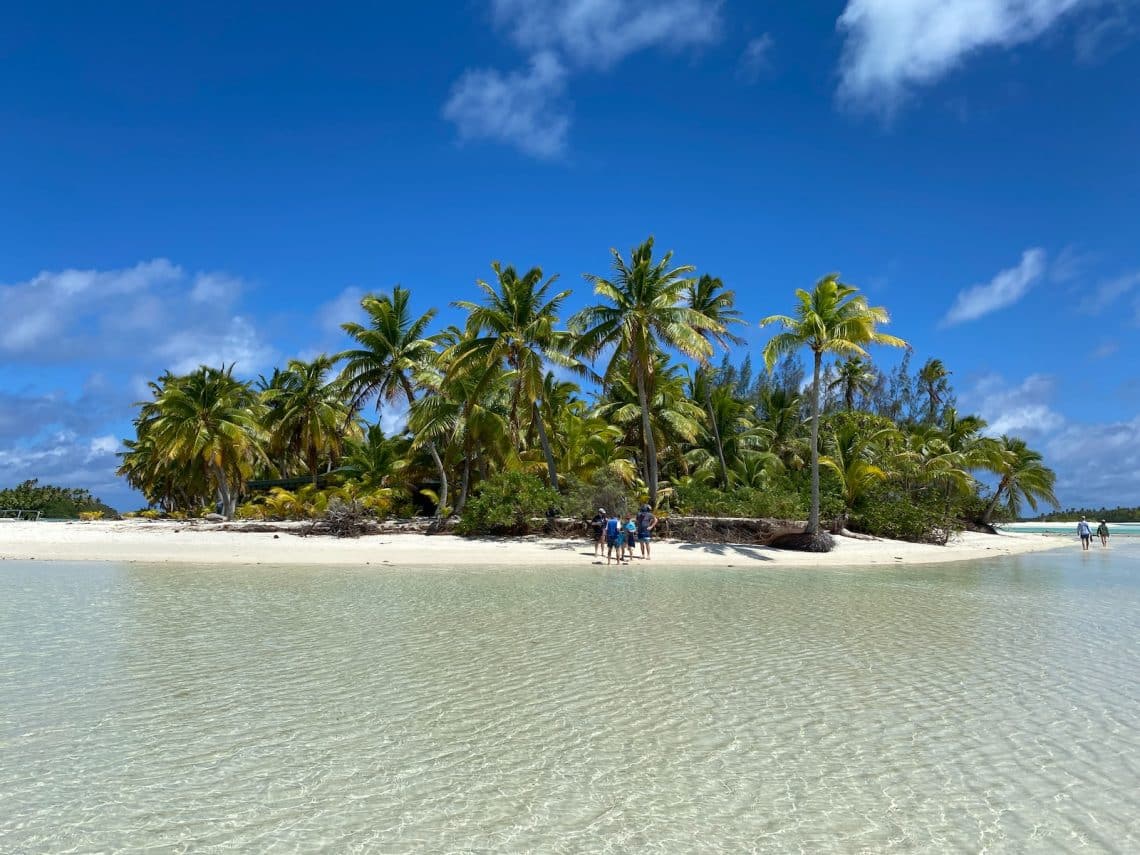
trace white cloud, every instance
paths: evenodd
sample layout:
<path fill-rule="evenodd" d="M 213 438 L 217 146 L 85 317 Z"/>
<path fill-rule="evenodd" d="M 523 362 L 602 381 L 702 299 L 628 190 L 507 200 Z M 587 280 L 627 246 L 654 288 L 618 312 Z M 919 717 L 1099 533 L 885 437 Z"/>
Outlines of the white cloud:
<path fill-rule="evenodd" d="M 1140 415 L 1130 420 L 1099 424 L 1070 424 L 1053 435 L 1042 448 L 1046 464 L 1055 469 L 1058 475 L 1056 492 L 1066 506 L 1092 506 L 1140 505 Z"/>
<path fill-rule="evenodd" d="M 1114 340 L 1106 340 L 1099 345 L 1091 354 L 1091 358 L 1096 359 L 1105 359 L 1117 353 L 1120 346 L 1118 342 Z"/>
<path fill-rule="evenodd" d="M 1121 421 L 1089 424 L 1070 421 L 1052 408 L 1057 386 L 1056 378 L 1042 374 L 1030 375 L 1014 385 L 995 373 L 983 377 L 961 394 L 962 412 L 976 412 L 989 423 L 985 434 L 992 436 L 1004 434 L 1022 437 L 1033 448 L 1042 453 L 1044 464 L 1054 470 L 1057 476 L 1055 491 L 1063 506 L 1107 506 L 1140 504 L 1140 416 Z"/>
<path fill-rule="evenodd" d="M 963 395 L 963 401 L 989 423 L 985 433 L 992 436 L 1005 434 L 1025 437 L 1042 436 L 1063 426 L 1066 420 L 1050 406 L 1056 383 L 1051 376 L 1036 374 L 1026 378 L 1018 386 L 1009 387 L 1003 377 L 996 375 L 988 375 L 980 379 L 973 389 Z"/>
<path fill-rule="evenodd" d="M 231 312 L 230 306 L 243 290 L 242 281 L 225 273 L 210 272 L 191 274 L 163 257 L 120 269 L 44 271 L 23 282 L 0 286 L 0 317 L 10 320 L 0 327 L 0 357 L 37 364 L 77 362 L 97 358 L 100 365 L 132 364 L 179 371 L 195 368 L 189 361 L 200 356 L 212 364 L 239 362 L 243 371 L 254 371 L 268 362 L 274 354 L 251 324 Z"/>
<path fill-rule="evenodd" d="M 746 46 L 738 62 L 737 75 L 740 80 L 749 83 L 755 83 L 765 71 L 769 69 L 771 64 L 770 55 L 775 42 L 769 33 L 765 33 L 759 37 L 751 39 Z"/>
<path fill-rule="evenodd" d="M 240 279 L 223 274 L 215 273 L 204 273 L 196 277 L 190 296 L 193 301 L 201 303 L 222 303 L 226 305 L 232 304 L 241 293 L 243 285 Z"/>
<path fill-rule="evenodd" d="M 711 44 L 719 38 L 721 27 L 720 0 L 492 0 L 495 22 L 508 31 L 514 43 L 527 52 L 554 50 L 565 56 L 574 66 L 603 69 L 610 68 L 632 53 L 654 47 L 677 50 Z"/>
<path fill-rule="evenodd" d="M 122 444 L 119 438 L 111 435 L 105 435 L 96 437 L 90 439 L 88 457 L 89 459 L 116 453 L 122 448 Z"/>
<path fill-rule="evenodd" d="M 541 158 L 554 158 L 564 151 L 570 122 L 559 99 L 565 88 L 566 70 L 554 54 L 546 52 L 533 56 L 529 69 L 505 74 L 493 69 L 473 69 L 466 71 L 453 88 L 443 110 L 444 117 L 456 124 L 461 140 L 490 140 L 510 144 L 529 154 Z"/>
<path fill-rule="evenodd" d="M 958 294 L 954 303 L 943 320 L 946 326 L 976 319 L 1017 302 L 1045 272 L 1046 255 L 1043 249 L 1034 248 L 1024 251 L 1019 266 L 1001 271 L 988 283 L 976 285 Z"/>
<path fill-rule="evenodd" d="M 115 452 L 119 446 L 116 438 L 112 447 L 109 436 L 95 439 L 82 437 L 70 430 L 61 430 L 31 442 L 9 447 L 0 447 L 0 471 L 3 475 L 0 486 L 13 486 L 27 479 L 39 479 L 42 484 L 85 488 L 114 507 L 124 508 L 136 502 L 141 504 L 136 494 L 114 474 L 120 461 Z"/>
<path fill-rule="evenodd" d="M 983 49 L 1009 47 L 1033 41 L 1070 13 L 1102 5 L 1102 0 L 849 0 L 836 25 L 846 36 L 840 66 L 839 97 L 849 105 L 890 115 L 914 89 L 934 82 L 963 63 L 968 56 Z"/>
<path fill-rule="evenodd" d="M 42 272 L 26 282 L 9 285 L 0 284 L 0 316 L 7 320 L 0 328 L 0 351 L 13 355 L 43 347 L 57 348 L 60 335 L 66 333 L 67 326 L 97 306 L 114 298 L 121 305 L 121 299 L 179 280 L 185 273 L 165 259 L 154 259 L 125 269 L 106 271 L 68 269 L 56 272 Z"/>
<path fill-rule="evenodd" d="M 364 316 L 360 303 L 364 295 L 363 290 L 357 287 L 348 287 L 343 290 L 335 297 L 318 308 L 316 315 L 319 327 L 324 332 L 337 335 L 342 333 L 341 324 L 348 322 L 363 322 Z"/>
<path fill-rule="evenodd" d="M 378 410 L 380 426 L 385 436 L 392 437 L 400 434 L 406 429 L 409 412 L 408 405 L 403 401 L 393 404 L 382 403 Z"/>
<path fill-rule="evenodd" d="M 654 47 L 674 51 L 711 44 L 719 39 L 721 29 L 720 0 L 492 0 L 493 19 L 515 44 L 531 57 L 528 68 L 505 72 L 495 69 L 467 69 L 454 85 L 443 108 L 443 117 L 456 125 L 461 140 L 488 140 L 512 145 L 529 155 L 550 160 L 564 153 L 571 122 L 564 96 L 569 76 L 576 70 L 608 70 L 631 54 Z"/>
<path fill-rule="evenodd" d="M 220 329 L 204 329 L 184 330 L 171 333 L 158 345 L 156 352 L 162 359 L 165 366 L 177 374 L 189 373 L 202 365 L 216 367 L 233 363 L 241 375 L 251 375 L 272 365 L 275 355 L 274 349 L 262 342 L 256 329 L 243 317 L 233 317 Z"/>
<path fill-rule="evenodd" d="M 1135 36 L 1136 28 L 1130 19 L 1128 6 L 1133 5 L 1131 0 L 1118 0 L 1104 5 L 1113 7 L 1113 11 L 1106 17 L 1100 20 L 1087 22 L 1078 32 L 1075 39 L 1075 50 L 1078 61 L 1088 65 L 1095 65 L 1123 49 L 1130 40 Z"/>
<path fill-rule="evenodd" d="M 1097 314 L 1114 307 L 1119 308 L 1119 302 L 1135 288 L 1140 285 L 1140 270 L 1100 282 L 1093 292 L 1082 299 L 1079 305 L 1081 311 L 1088 314 Z"/>

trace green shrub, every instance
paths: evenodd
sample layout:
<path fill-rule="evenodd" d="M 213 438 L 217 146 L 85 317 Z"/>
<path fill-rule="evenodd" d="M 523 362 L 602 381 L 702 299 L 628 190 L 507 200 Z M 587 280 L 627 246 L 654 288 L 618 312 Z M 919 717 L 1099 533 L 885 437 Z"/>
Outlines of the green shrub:
<path fill-rule="evenodd" d="M 467 502 L 456 530 L 461 534 L 511 534 L 516 535 L 529 533 L 531 529 L 531 518 L 544 517 L 550 508 L 558 508 L 561 503 L 561 496 L 547 486 L 540 478 L 520 472 L 500 472 L 483 482 L 478 488 L 477 494 Z"/>
<path fill-rule="evenodd" d="M 96 521 L 104 518 L 104 515 L 102 511 L 81 511 L 79 514 L 79 519 L 85 521 Z"/>
<path fill-rule="evenodd" d="M 265 519 L 265 509 L 263 505 L 252 502 L 247 502 L 240 505 L 235 509 L 234 518 L 240 520 L 261 520 Z"/>
<path fill-rule="evenodd" d="M 599 508 L 604 508 L 609 513 L 623 514 L 632 511 L 634 504 L 623 481 L 605 470 L 598 470 L 588 482 L 571 483 L 568 478 L 563 478 L 565 495 L 562 499 L 562 509 L 565 514 L 572 517 L 586 519 L 592 518 Z"/>
<path fill-rule="evenodd" d="M 776 478 L 765 490 L 739 486 L 724 490 L 709 485 L 699 484 L 678 485 L 674 489 L 671 505 L 674 513 L 699 516 L 760 518 L 803 519 L 806 515 L 806 505 L 795 485 L 783 478 Z"/>
<path fill-rule="evenodd" d="M 947 505 L 944 497 L 932 490 L 912 495 L 892 484 L 885 484 L 867 494 L 849 520 L 849 527 L 853 530 L 881 537 L 914 542 L 945 544 L 950 536 L 960 525 Z"/>

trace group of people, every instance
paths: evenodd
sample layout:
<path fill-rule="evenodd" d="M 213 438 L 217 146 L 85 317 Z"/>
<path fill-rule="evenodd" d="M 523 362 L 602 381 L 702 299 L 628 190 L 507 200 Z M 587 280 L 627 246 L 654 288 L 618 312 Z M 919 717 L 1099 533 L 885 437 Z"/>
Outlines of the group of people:
<path fill-rule="evenodd" d="M 1090 547 L 1092 536 L 1092 530 L 1086 518 L 1082 517 L 1077 527 L 1077 532 L 1081 540 L 1083 550 L 1087 551 Z M 1096 532 L 1100 540 L 1103 548 L 1108 546 L 1109 532 L 1106 520 L 1101 520 Z"/>
<path fill-rule="evenodd" d="M 604 548 L 608 566 L 616 558 L 617 563 L 629 563 L 634 556 L 634 542 L 638 544 L 641 558 L 650 559 L 652 532 L 657 526 L 658 521 L 648 505 L 643 505 L 636 515 L 614 513 L 609 515 L 604 508 L 600 508 L 590 522 L 595 548 L 595 558 L 600 556 Z"/>

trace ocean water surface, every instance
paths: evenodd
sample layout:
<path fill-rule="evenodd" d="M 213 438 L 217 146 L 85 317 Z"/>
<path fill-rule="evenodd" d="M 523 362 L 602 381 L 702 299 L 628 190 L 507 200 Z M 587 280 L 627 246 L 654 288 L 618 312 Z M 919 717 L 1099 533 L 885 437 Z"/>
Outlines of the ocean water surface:
<path fill-rule="evenodd" d="M 614 568 L 338 569 L 0 562 L 0 852 L 229 851 L 659 851 L 1140 851 L 1140 539 L 1118 538 L 1108 550 L 1058 552 L 954 565 L 835 570 Z"/>

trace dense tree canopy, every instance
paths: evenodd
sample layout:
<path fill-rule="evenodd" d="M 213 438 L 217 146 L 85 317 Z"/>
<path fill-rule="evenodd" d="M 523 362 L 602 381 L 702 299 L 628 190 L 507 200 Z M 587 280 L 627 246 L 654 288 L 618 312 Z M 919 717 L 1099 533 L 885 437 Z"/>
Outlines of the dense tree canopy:
<path fill-rule="evenodd" d="M 886 309 L 869 306 L 858 290 L 832 274 L 795 293 L 794 312 L 762 319 L 782 328 L 764 347 L 759 371 L 747 352 L 734 358 L 743 322 L 726 283 L 656 252 L 651 238 L 627 254 L 611 251 L 612 272 L 586 276 L 597 301 L 563 319 L 570 289 L 555 290 L 556 277 L 495 262 L 492 280 L 478 281 L 471 299 L 456 300 L 467 322 L 434 330 L 435 308 L 413 309 L 413 293 L 400 286 L 362 298 L 365 322 L 342 324 L 354 345 L 343 353 L 290 363 L 254 384 L 234 376 L 233 368 L 204 366 L 184 376 L 164 375 L 151 384 L 152 399 L 141 403 L 120 471 L 152 504 L 170 512 L 193 513 L 220 505 L 227 516 L 293 507 L 283 493 L 238 507 L 250 484 L 306 482 L 311 507 L 330 500 L 321 490 L 378 497 L 372 506 L 396 514 L 428 509 L 441 516 L 462 512 L 492 477 L 506 472 L 542 481 L 553 505 L 566 514 L 592 513 L 600 499 L 626 504 L 648 502 L 660 511 L 799 517 L 814 531 L 824 523 L 937 541 L 957 526 L 1003 518 L 1054 500 L 1052 471 L 1020 439 L 987 437 L 982 419 L 957 413 L 948 367 L 933 357 L 912 375 L 910 349 L 890 371 L 873 365 L 869 344 L 906 345 L 880 329 L 888 320 Z M 370 421 L 374 405 L 407 408 L 407 426 L 398 436 L 386 436 Z M 811 356 L 806 373 L 800 351 Z"/>

